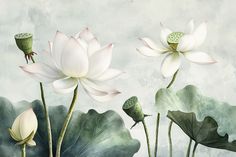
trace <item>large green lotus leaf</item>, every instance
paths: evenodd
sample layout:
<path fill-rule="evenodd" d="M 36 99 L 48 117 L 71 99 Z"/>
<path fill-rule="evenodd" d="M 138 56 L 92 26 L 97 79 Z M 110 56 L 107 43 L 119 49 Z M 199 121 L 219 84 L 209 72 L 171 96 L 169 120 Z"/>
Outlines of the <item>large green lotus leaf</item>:
<path fill-rule="evenodd" d="M 160 111 L 163 115 L 167 115 L 168 110 L 169 111 L 173 111 L 192 112 L 196 114 L 196 117 L 198 121 L 203 121 L 206 117 L 210 117 L 214 119 L 218 125 L 218 127 L 217 131 L 220 136 L 225 136 L 226 133 L 229 136 L 228 141 L 231 142 L 236 139 L 236 125 L 235 121 L 236 117 L 236 106 L 232 106 L 227 103 L 223 102 L 221 102 L 212 98 L 205 96 L 194 86 L 190 85 L 189 85 L 184 88 L 180 90 L 176 93 L 170 89 L 160 89 L 156 94 L 156 106 L 159 113 Z"/>
<path fill-rule="evenodd" d="M 125 127 L 123 121 L 119 115 L 113 111 L 108 111 L 104 113 L 100 114 L 93 110 L 89 110 L 88 113 L 84 113 L 77 111 L 75 111 L 69 124 L 62 146 L 62 151 L 61 156 L 65 157 L 131 157 L 140 149 L 140 142 L 132 138 L 129 132 Z M 13 106 L 11 102 L 4 98 L 0 98 L 0 151 L 1 157 L 20 157 L 20 147 L 15 145 L 16 142 L 10 138 L 8 131 L 17 115 L 28 108 L 32 107 L 38 119 L 38 129 L 34 139 L 37 143 L 37 147 L 27 147 L 27 157 L 37 157 L 48 156 L 48 144 L 46 126 L 43 109 L 41 102 L 37 100 L 31 103 L 23 102 Z M 66 106 L 57 106 L 55 107 L 50 107 L 49 109 L 53 138 L 53 150 L 55 154 L 57 139 L 67 112 Z"/>
<path fill-rule="evenodd" d="M 228 142 L 228 137 L 227 133 L 225 136 L 220 136 L 217 131 L 218 127 L 217 123 L 213 118 L 209 117 L 205 117 L 203 121 L 197 121 L 196 117 L 194 113 L 187 113 L 179 111 L 169 111 L 167 116 L 181 128 L 190 138 L 195 140 L 198 143 L 206 146 L 215 148 L 224 149 L 232 151 L 236 151 L 236 140 L 232 142 Z"/>

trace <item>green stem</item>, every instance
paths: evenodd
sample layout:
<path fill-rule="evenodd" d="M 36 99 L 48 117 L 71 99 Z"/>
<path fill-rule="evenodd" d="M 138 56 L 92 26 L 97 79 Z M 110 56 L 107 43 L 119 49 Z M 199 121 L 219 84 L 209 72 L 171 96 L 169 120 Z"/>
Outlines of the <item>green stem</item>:
<path fill-rule="evenodd" d="M 174 74 L 171 81 L 170 82 L 167 86 L 166 88 L 170 88 L 174 82 L 178 73 L 178 69 Z"/>
<path fill-rule="evenodd" d="M 79 86 L 77 86 L 74 91 L 74 92 L 71 104 L 69 110 L 67 114 L 62 128 L 57 142 L 56 157 L 60 157 L 61 146 L 63 141 L 63 139 L 65 135 L 67 128 L 72 116 L 75 105 L 75 104 L 77 97 L 78 89 L 77 91 L 78 87 Z"/>
<path fill-rule="evenodd" d="M 26 157 L 26 144 L 23 144 L 22 146 L 21 153 L 21 157 Z"/>
<path fill-rule="evenodd" d="M 186 157 L 190 157 L 190 152 L 192 143 L 192 139 L 190 138 L 188 147 Z"/>
<path fill-rule="evenodd" d="M 149 157 L 151 157 L 150 145 L 148 132 L 147 129 L 145 121 L 143 120 L 142 122 L 144 129 L 146 137 L 147 144 L 148 152 Z"/>
<path fill-rule="evenodd" d="M 168 131 L 169 145 L 169 157 L 172 157 L 172 144 L 171 131 L 173 122 L 171 120 L 169 126 Z M 178 69 L 174 74 L 171 81 L 170 82 L 167 86 L 166 88 L 168 89 L 169 88 L 172 86 L 175 80 L 178 73 Z"/>
<path fill-rule="evenodd" d="M 158 141 L 159 129 L 160 117 L 160 113 L 157 114 L 156 127 L 156 135 L 155 148 L 155 155 L 154 153 L 155 157 L 157 157 L 158 145 Z"/>
<path fill-rule="evenodd" d="M 173 121 L 170 121 L 168 131 L 169 145 L 169 157 L 172 157 L 172 143 L 171 132 Z"/>
<path fill-rule="evenodd" d="M 43 84 L 40 82 L 40 92 L 43 105 L 46 122 L 47 128 L 48 139 L 49 151 L 49 157 L 53 157 L 52 143 L 52 139 L 51 126 L 49 115 L 45 99 L 44 94 Z M 33 63 L 35 63 L 35 59 L 34 61 L 33 57 L 31 58 Z"/>
<path fill-rule="evenodd" d="M 44 95 L 44 91 L 42 83 L 40 82 L 41 97 L 43 104 L 46 121 L 47 129 L 48 136 L 49 152 L 49 157 L 53 157 L 52 142 L 52 136 L 51 129 L 51 125 L 49 117 L 49 115 L 45 100 Z"/>
<path fill-rule="evenodd" d="M 196 141 L 192 152 L 192 157 L 195 157 L 195 154 L 198 143 Z"/>

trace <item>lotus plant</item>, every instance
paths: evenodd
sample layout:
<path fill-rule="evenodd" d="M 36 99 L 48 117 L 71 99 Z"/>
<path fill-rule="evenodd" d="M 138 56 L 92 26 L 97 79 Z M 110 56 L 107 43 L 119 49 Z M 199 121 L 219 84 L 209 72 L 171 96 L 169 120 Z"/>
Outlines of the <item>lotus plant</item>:
<path fill-rule="evenodd" d="M 162 55 L 166 55 L 161 65 L 161 72 L 164 77 L 172 77 L 172 79 L 166 88 L 170 88 L 174 82 L 177 74 L 179 70 L 181 63 L 182 56 L 191 62 L 199 64 L 212 64 L 217 62 L 210 56 L 206 53 L 202 51 L 198 50 L 198 48 L 205 40 L 207 33 L 207 25 L 205 22 L 201 23 L 195 30 L 194 21 L 190 20 L 187 25 L 184 31 L 173 31 L 165 27 L 161 24 L 160 40 L 161 44 L 159 45 L 157 44 L 149 38 L 145 37 L 139 39 L 145 44 L 136 50 L 146 56 L 152 57 L 156 57 Z M 160 117 L 160 113 L 157 114 L 156 131 L 155 153 L 155 157 L 157 156 L 158 138 L 159 123 Z M 171 130 L 173 122 L 170 121 L 168 132 L 169 140 L 169 156 L 172 157 L 172 147 Z"/>
<path fill-rule="evenodd" d="M 59 157 L 60 153 L 61 144 L 67 127 L 71 118 L 77 96 L 78 85 L 81 85 L 88 94 L 89 96 L 98 101 L 105 101 L 109 100 L 121 92 L 117 90 L 104 85 L 104 82 L 111 79 L 116 77 L 122 73 L 122 72 L 116 69 L 109 68 L 111 63 L 112 55 L 113 44 L 109 44 L 102 47 L 95 36 L 91 32 L 87 27 L 81 32 L 77 34 L 73 37 L 69 37 L 62 33 L 57 31 L 53 42 L 49 42 L 49 49 L 48 53 L 50 57 L 51 62 L 50 64 L 42 63 L 36 63 L 28 65 L 21 66 L 21 68 L 33 78 L 40 82 L 47 83 L 51 83 L 55 91 L 59 93 L 69 93 L 74 91 L 73 99 L 64 124 L 62 128 L 60 136 L 58 142 L 56 156 Z"/>
<path fill-rule="evenodd" d="M 158 45 L 153 41 L 149 38 L 145 37 L 140 39 L 143 43 L 145 45 L 137 49 L 140 53 L 146 56 L 154 57 L 155 56 L 166 55 L 166 56 L 163 61 L 161 67 L 161 71 L 164 77 L 169 77 L 174 75 L 179 68 L 181 63 L 181 58 L 182 56 L 191 62 L 199 64 L 211 64 L 216 62 L 211 56 L 204 52 L 197 49 L 204 41 L 206 37 L 207 33 L 207 24 L 204 22 L 199 25 L 195 30 L 194 27 L 194 21 L 192 20 L 186 25 L 186 30 L 182 32 L 178 31 L 175 32 L 167 28 L 165 28 L 161 23 L 161 29 L 160 36 L 161 46 Z"/>
<path fill-rule="evenodd" d="M 9 128 L 9 132 L 12 138 L 16 141 L 17 141 L 17 145 L 22 145 L 22 157 L 25 157 L 26 155 L 25 148 L 26 150 L 26 145 L 31 146 L 36 146 L 36 142 L 33 139 L 38 127 L 38 123 L 37 118 L 35 114 L 32 109 L 33 108 L 30 108 L 22 113 L 15 119 L 11 128 Z"/>

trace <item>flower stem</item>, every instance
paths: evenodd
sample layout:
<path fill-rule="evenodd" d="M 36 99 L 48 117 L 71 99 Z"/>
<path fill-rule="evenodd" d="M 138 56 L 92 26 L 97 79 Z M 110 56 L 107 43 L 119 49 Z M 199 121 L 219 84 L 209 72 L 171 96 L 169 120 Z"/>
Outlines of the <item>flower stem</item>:
<path fill-rule="evenodd" d="M 62 128 L 57 142 L 56 157 L 60 157 L 61 147 L 63 140 L 64 137 L 69 123 L 71 119 L 75 105 L 75 104 L 77 97 L 78 89 L 77 91 L 78 87 L 79 86 L 77 86 L 74 91 L 74 92 L 71 104 L 69 110 L 67 114 Z"/>
<path fill-rule="evenodd" d="M 52 139 L 51 126 L 49 115 L 45 99 L 44 94 L 43 84 L 40 82 L 40 92 L 43 105 L 46 122 L 47 128 L 48 139 L 49 151 L 49 157 L 53 157 L 52 143 Z M 35 61 L 33 57 L 31 58 L 33 63 L 35 63 Z"/>
<path fill-rule="evenodd" d="M 171 81 L 170 82 L 167 86 L 166 88 L 170 88 L 174 82 L 178 73 L 178 69 L 174 74 Z"/>
<path fill-rule="evenodd" d="M 144 129 L 146 137 L 147 144 L 148 152 L 149 157 L 151 157 L 150 145 L 148 132 L 147 129 L 145 121 L 143 120 L 142 122 Z"/>
<path fill-rule="evenodd" d="M 170 121 L 168 130 L 169 144 L 169 157 L 172 157 L 172 143 L 171 132 L 173 121 Z"/>
<path fill-rule="evenodd" d="M 22 146 L 21 153 L 21 157 L 26 157 L 26 144 L 23 144 Z"/>
<path fill-rule="evenodd" d="M 49 115 L 45 100 L 44 95 L 44 91 L 42 83 L 40 82 L 41 98 L 43 103 L 45 116 L 46 120 L 47 130 L 48 136 L 49 152 L 49 157 L 53 157 L 52 144 L 52 139 L 51 126 L 50 122 Z"/>
<path fill-rule="evenodd" d="M 192 141 L 191 137 L 190 139 L 187 151 L 186 157 L 190 157 L 190 153 Z"/>
<path fill-rule="evenodd" d="M 198 143 L 196 141 L 192 152 L 192 157 L 195 157 L 195 154 Z"/>
<path fill-rule="evenodd" d="M 169 145 L 169 157 L 172 157 L 172 144 L 171 131 L 173 122 L 171 121 L 170 120 L 168 131 Z M 178 73 L 178 69 L 174 74 L 171 81 L 170 82 L 167 86 L 166 89 L 167 87 L 167 89 L 171 87 L 175 80 Z"/>
<path fill-rule="evenodd" d="M 157 114 L 156 128 L 156 135 L 155 148 L 155 157 L 157 157 L 158 143 L 159 127 L 160 119 L 160 113 Z"/>

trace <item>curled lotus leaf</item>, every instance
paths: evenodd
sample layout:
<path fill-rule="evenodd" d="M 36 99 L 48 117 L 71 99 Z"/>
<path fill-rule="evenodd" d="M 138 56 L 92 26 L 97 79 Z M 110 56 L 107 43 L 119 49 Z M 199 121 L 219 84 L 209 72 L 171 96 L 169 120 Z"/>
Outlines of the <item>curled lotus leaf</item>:
<path fill-rule="evenodd" d="M 182 111 L 178 113 L 178 114 L 185 113 L 193 113 L 196 118 L 193 125 L 197 125 L 197 122 L 203 122 L 210 117 L 214 120 L 217 125 L 216 131 L 219 137 L 227 137 L 227 142 L 234 142 L 236 139 L 236 123 L 234 123 L 236 116 L 236 106 L 231 105 L 225 102 L 222 102 L 213 98 L 206 96 L 200 92 L 198 88 L 192 85 L 189 85 L 176 92 L 170 89 L 160 89 L 156 94 L 156 100 L 155 104 L 158 112 L 159 112 L 163 115 L 168 115 L 170 118 L 170 113 L 173 111 Z M 189 131 L 185 130 L 183 132 L 191 132 L 193 128 L 188 127 Z M 205 129 L 210 132 L 212 128 L 207 128 L 201 127 L 201 129 Z M 181 128 L 183 129 L 184 125 L 189 125 L 181 123 Z M 214 139 L 207 138 L 209 141 Z M 228 148 L 225 148 L 222 146 L 223 150 Z M 188 123 L 188 120 L 184 121 Z M 191 137 L 190 134 L 187 135 Z M 180 125 L 180 123 L 176 124 Z M 197 140 L 196 138 L 193 140 Z M 211 146 L 214 147 L 216 146 Z"/>

